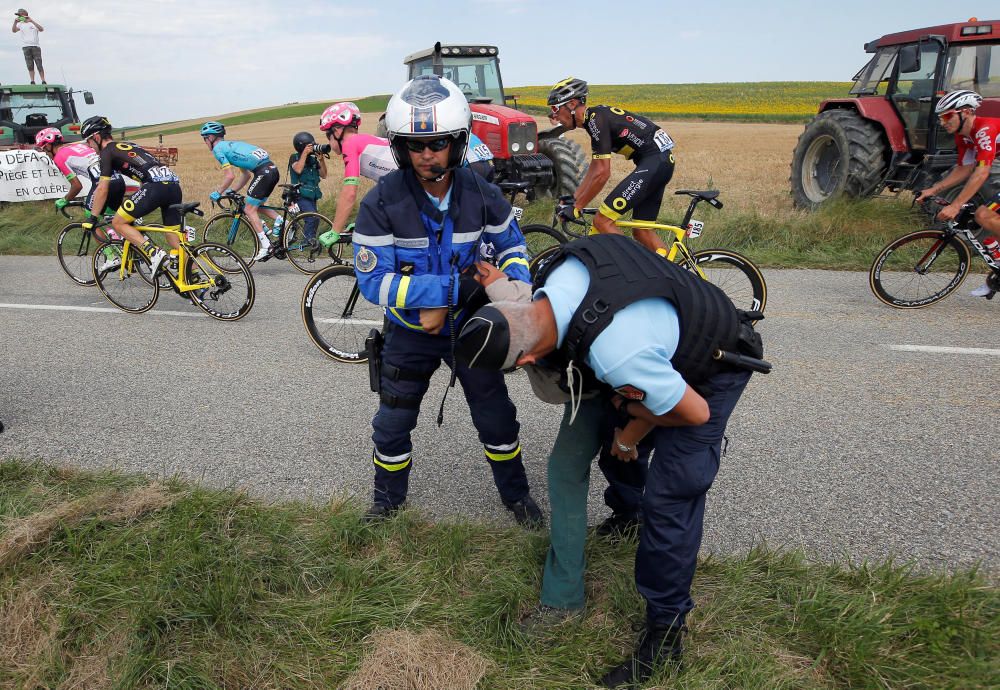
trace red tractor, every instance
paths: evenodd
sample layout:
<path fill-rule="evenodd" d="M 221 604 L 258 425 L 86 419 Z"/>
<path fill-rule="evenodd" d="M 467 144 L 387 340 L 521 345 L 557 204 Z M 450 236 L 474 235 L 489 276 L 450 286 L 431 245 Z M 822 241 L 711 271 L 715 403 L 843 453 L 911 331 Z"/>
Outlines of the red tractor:
<path fill-rule="evenodd" d="M 970 89 L 979 92 L 985 99 L 977 114 L 988 117 L 1000 117 L 1000 20 L 979 21 L 974 18 L 967 22 L 930 27 L 886 35 L 864 46 L 873 56 L 855 76 L 850 98 L 825 100 L 798 140 L 791 166 L 791 188 L 796 206 L 811 208 L 835 196 L 866 197 L 884 191 L 919 190 L 929 186 L 957 163 L 954 137 L 940 128 L 933 110 L 937 100 L 951 89 Z"/>
<path fill-rule="evenodd" d="M 539 132 L 534 117 L 505 104 L 512 101 L 516 107 L 516 97 L 505 95 L 500 74 L 497 46 L 447 45 L 437 44 L 432 48 L 409 55 L 403 61 L 408 67 L 410 79 L 425 74 L 436 74 L 452 81 L 462 89 L 469 101 L 472 114 L 472 130 L 490 149 L 493 155 L 497 183 L 514 182 L 528 183 L 527 193 L 529 200 L 541 193 L 557 196 L 575 193 L 586 167 L 584 152 L 578 144 L 561 136 L 563 131 L 561 126 Z M 380 122 L 380 135 L 384 136 L 384 129 Z"/>

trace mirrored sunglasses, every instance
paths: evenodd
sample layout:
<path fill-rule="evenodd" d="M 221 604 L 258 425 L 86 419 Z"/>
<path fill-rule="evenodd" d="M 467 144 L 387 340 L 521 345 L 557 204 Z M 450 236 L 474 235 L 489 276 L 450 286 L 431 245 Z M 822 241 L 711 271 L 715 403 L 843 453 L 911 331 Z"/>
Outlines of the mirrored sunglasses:
<path fill-rule="evenodd" d="M 407 138 L 405 142 L 407 148 L 410 152 L 417 153 L 422 152 L 425 148 L 429 148 L 432 152 L 440 152 L 447 148 L 451 141 L 450 137 L 441 137 L 434 139 L 417 139 Z"/>

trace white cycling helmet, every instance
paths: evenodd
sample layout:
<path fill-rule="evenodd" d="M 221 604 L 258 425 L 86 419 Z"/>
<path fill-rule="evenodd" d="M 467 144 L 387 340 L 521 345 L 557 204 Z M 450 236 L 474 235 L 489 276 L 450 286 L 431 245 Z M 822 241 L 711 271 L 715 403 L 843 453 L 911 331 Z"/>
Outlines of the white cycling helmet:
<path fill-rule="evenodd" d="M 430 138 L 445 135 L 453 137 L 448 163 L 448 169 L 461 167 L 467 152 L 471 122 L 471 112 L 466 97 L 453 82 L 435 75 L 421 75 L 406 83 L 389 101 L 386 112 L 385 123 L 393 157 L 400 168 L 410 168 L 410 158 L 404 142 L 409 138 Z"/>
<path fill-rule="evenodd" d="M 948 93 L 939 100 L 935 108 L 935 113 L 939 115 L 953 110 L 957 110 L 965 107 L 969 107 L 974 110 L 978 108 L 982 103 L 983 99 L 981 95 L 971 90 L 956 90 Z"/>

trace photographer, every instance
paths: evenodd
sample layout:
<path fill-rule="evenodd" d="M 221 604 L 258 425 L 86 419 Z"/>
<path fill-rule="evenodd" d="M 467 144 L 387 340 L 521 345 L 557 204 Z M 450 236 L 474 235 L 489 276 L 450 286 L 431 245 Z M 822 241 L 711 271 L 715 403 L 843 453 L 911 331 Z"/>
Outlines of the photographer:
<path fill-rule="evenodd" d="M 291 184 L 302 184 L 299 193 L 298 206 L 301 211 L 317 211 L 317 204 L 322 195 L 320 188 L 320 180 L 327 178 L 326 155 L 315 153 L 315 138 L 308 132 L 299 132 L 293 138 L 294 153 L 290 156 L 288 165 Z M 310 243 L 315 240 L 318 218 L 310 216 L 305 225 L 305 237 Z"/>
<path fill-rule="evenodd" d="M 46 84 L 45 75 L 42 60 L 38 34 L 45 29 L 29 16 L 27 10 L 22 8 L 17 10 L 12 27 L 12 33 L 21 33 L 24 57 L 29 74 L 31 84 L 35 84 L 35 66 L 37 65 L 42 84 Z"/>

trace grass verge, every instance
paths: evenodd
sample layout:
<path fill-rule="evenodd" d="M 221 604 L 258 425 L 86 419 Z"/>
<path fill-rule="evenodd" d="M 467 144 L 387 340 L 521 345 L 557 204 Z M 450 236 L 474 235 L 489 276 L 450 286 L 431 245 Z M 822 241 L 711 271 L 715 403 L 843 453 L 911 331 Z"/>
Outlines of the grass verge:
<path fill-rule="evenodd" d="M 409 510 L 377 528 L 361 525 L 358 507 L 336 500 L 324 506 L 262 503 L 235 492 L 210 490 L 175 481 L 151 484 L 137 476 L 80 473 L 35 463 L 0 461 L 0 687 L 42 687 L 467 688 L 585 688 L 634 644 L 629 624 L 643 615 L 631 575 L 634 544 L 589 543 L 587 614 L 531 639 L 523 636 L 514 623 L 536 600 L 546 544 L 544 535 L 458 522 L 430 524 Z M 896 564 L 851 566 L 810 564 L 800 554 L 775 552 L 761 546 L 742 556 L 704 558 L 693 588 L 696 600 L 684 668 L 653 680 L 680 688 L 995 687 L 1000 680 L 1000 594 L 976 572 L 926 575 Z"/>
<path fill-rule="evenodd" d="M 816 212 L 788 211 L 767 215 L 728 207 L 718 211 L 702 206 L 696 216 L 705 222 L 705 234 L 691 244 L 693 248 L 723 247 L 742 252 L 763 267 L 791 267 L 845 270 L 867 270 L 876 254 L 889 240 L 926 225 L 926 216 L 911 209 L 908 203 L 889 199 L 874 199 L 862 201 L 845 200 L 827 204 Z M 69 221 L 53 211 L 51 201 L 8 205 L 0 215 L 0 254 L 54 255 L 56 239 L 62 227 Z M 545 199 L 526 205 L 522 224 L 551 222 L 553 200 Z M 324 198 L 320 210 L 332 218 L 335 205 L 332 199 Z M 682 212 L 671 212 L 660 219 L 664 222 L 679 222 Z M 200 229 L 204 220 L 189 216 L 188 222 Z"/>

